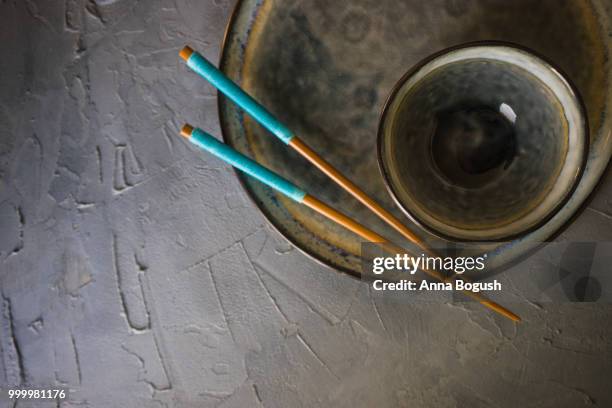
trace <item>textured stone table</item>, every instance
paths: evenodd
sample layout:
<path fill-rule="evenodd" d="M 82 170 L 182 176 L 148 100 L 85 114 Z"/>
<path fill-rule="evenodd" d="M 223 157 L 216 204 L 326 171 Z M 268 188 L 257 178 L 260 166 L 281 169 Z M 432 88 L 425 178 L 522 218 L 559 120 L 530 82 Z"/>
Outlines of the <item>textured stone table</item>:
<path fill-rule="evenodd" d="M 184 68 L 176 53 L 187 42 L 216 62 L 222 34 L 232 6 L 228 0 L 52 0 L 0 1 L 0 348 L 0 387 L 11 385 L 63 386 L 70 389 L 70 398 L 59 405 L 21 402 L 16 406 L 107 407 L 368 407 L 551 407 L 612 406 L 610 379 L 612 372 L 612 309 L 606 305 L 521 305 L 515 308 L 526 320 L 517 327 L 475 305 L 397 304 L 372 296 L 366 285 L 322 267 L 297 251 L 272 230 L 243 193 L 230 167 L 199 152 L 176 136 L 180 125 L 186 120 L 219 135 L 215 90 Z M 612 236 L 612 176 L 608 175 L 591 204 L 558 239 L 562 240 L 610 240 Z"/>

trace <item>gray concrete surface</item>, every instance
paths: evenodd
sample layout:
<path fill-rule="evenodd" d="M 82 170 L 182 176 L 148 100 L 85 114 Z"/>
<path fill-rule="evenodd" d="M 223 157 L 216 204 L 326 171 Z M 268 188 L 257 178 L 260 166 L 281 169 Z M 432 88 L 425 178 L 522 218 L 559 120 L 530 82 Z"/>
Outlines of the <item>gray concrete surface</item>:
<path fill-rule="evenodd" d="M 110 407 L 553 407 L 612 406 L 612 309 L 607 305 L 514 305 L 525 321 L 517 327 L 475 305 L 399 304 L 373 296 L 365 285 L 320 266 L 292 248 L 271 229 L 243 193 L 230 167 L 193 149 L 175 135 L 185 119 L 219 134 L 214 90 L 184 68 L 176 53 L 184 43 L 192 43 L 214 62 L 232 4 L 230 0 L 48 0 L 2 0 L 0 10 L 0 387 L 21 385 L 67 387 L 71 396 L 61 403 L 21 402 L 15 406 Z M 612 177 L 609 173 L 592 204 L 559 239 L 566 240 L 610 240 L 612 236 Z"/>

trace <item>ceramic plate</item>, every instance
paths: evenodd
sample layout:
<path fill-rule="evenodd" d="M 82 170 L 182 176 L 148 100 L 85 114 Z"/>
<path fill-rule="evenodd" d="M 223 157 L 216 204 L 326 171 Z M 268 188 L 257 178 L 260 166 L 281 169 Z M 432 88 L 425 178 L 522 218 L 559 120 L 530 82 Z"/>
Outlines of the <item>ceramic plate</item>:
<path fill-rule="evenodd" d="M 376 137 L 380 111 L 393 85 L 412 66 L 427 56 L 450 46 L 472 41 L 487 40 L 509 41 L 530 48 L 552 61 L 564 71 L 579 89 L 588 112 L 591 144 L 587 166 L 578 187 L 563 208 L 544 225 L 518 240 L 489 245 L 489 269 L 506 265 L 522 256 L 537 242 L 548 240 L 571 219 L 594 188 L 605 168 L 612 152 L 610 105 L 612 98 L 611 85 L 609 24 L 612 7 L 608 2 L 533 0 L 494 1 L 490 0 L 354 0 L 350 2 L 283 0 L 245 0 L 238 3 L 227 28 L 220 65 L 222 70 L 270 110 L 316 151 L 436 247 L 447 244 L 404 218 L 386 192 L 376 159 Z M 404 243 L 400 236 L 288 147 L 276 139 L 229 101 L 219 96 L 219 109 L 224 141 L 284 176 L 317 197 L 398 243 Z M 269 221 L 295 246 L 324 264 L 356 276 L 361 275 L 360 239 L 348 231 L 247 177 L 239 175 L 246 190 Z"/>

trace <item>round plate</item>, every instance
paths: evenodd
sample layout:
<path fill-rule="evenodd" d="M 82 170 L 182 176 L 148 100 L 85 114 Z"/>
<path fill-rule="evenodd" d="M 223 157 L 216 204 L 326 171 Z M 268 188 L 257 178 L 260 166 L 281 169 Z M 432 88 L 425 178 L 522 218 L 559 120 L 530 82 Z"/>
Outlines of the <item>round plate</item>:
<path fill-rule="evenodd" d="M 564 207 L 544 225 L 520 239 L 505 243 L 487 244 L 489 270 L 506 265 L 532 249 L 534 243 L 548 240 L 572 217 L 593 189 L 605 168 L 612 152 L 611 117 L 608 113 L 612 98 L 610 80 L 612 73 L 608 57 L 612 46 L 608 38 L 612 9 L 599 1 L 561 2 L 554 0 L 515 0 L 508 2 L 485 0 L 356 0 L 349 2 L 282 0 L 240 0 L 228 25 L 220 65 L 222 70 L 286 124 L 317 152 L 437 248 L 447 244 L 403 217 L 385 190 L 376 160 L 376 137 L 380 111 L 395 82 L 412 66 L 427 56 L 447 47 L 471 41 L 488 40 L 510 41 L 532 49 L 557 64 L 577 86 L 586 105 L 591 132 L 588 164 L 579 185 Z M 219 108 L 222 131 L 225 142 L 287 178 L 313 195 L 398 243 L 406 243 L 398 234 L 292 150 L 274 137 L 224 97 L 219 96 Z M 270 222 L 293 244 L 316 259 L 336 269 L 359 277 L 361 266 L 359 237 L 244 175 L 238 174 L 245 189 Z"/>

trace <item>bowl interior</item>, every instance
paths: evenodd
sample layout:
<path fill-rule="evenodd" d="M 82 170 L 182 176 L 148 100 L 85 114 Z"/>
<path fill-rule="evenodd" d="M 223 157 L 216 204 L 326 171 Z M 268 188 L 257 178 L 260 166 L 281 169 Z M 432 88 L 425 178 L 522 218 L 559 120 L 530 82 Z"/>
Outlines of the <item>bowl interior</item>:
<path fill-rule="evenodd" d="M 391 191 L 398 204 L 414 219 L 441 235 L 461 240 L 500 240 L 523 233 L 549 218 L 572 190 L 582 169 L 587 139 L 586 126 L 579 98 L 565 79 L 549 64 L 523 50 L 503 45 L 481 45 L 455 49 L 431 59 L 403 77 L 389 100 L 381 121 L 380 138 L 380 155 L 381 165 Z"/>

